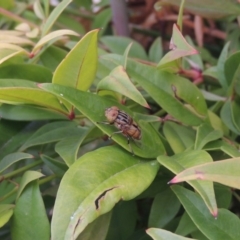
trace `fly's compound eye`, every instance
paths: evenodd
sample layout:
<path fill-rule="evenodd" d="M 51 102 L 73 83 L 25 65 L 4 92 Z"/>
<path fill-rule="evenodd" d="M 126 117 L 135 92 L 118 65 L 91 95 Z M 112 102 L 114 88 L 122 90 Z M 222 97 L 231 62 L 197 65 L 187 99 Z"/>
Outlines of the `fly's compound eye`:
<path fill-rule="evenodd" d="M 114 122 L 118 115 L 118 108 L 116 107 L 110 107 L 112 108 L 108 108 L 105 112 L 105 115 L 109 123 L 113 123 Z"/>

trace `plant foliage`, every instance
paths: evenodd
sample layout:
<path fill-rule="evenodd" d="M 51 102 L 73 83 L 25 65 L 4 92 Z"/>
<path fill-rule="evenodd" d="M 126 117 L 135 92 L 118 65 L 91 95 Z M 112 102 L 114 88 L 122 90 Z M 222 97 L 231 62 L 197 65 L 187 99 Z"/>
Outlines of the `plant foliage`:
<path fill-rule="evenodd" d="M 91 1 L 63 0 L 53 9 L 48 0 L 12 1 L 0 3 L 1 25 L 6 29 L 0 31 L 0 225 L 0 239 L 27 240 L 96 239 L 100 240 L 143 239 L 167 240 L 172 239 L 240 240 L 239 200 L 240 178 L 240 159 L 239 146 L 240 124 L 239 118 L 240 106 L 240 51 L 236 39 L 218 46 L 218 60 L 208 47 L 197 48 L 190 37 L 183 34 L 184 20 L 182 13 L 183 7 L 191 13 L 214 19 L 223 18 L 233 25 L 240 8 L 234 1 L 200 1 L 160 1 L 155 4 L 156 9 L 170 4 L 181 6 L 177 24 L 173 24 L 169 51 L 165 53 L 162 44 L 164 39 L 157 37 L 147 53 L 143 46 L 133 39 L 113 35 L 108 25 L 112 15 L 108 1 L 103 1 L 97 6 L 103 10 L 94 15 L 90 13 Z M 130 139 L 130 145 L 123 134 L 113 134 L 118 130 L 112 125 L 106 124 L 105 109 L 115 105 L 135 121 L 141 131 L 141 140 Z M 85 25 L 76 24 L 76 9 L 83 5 L 90 15 L 83 15 L 91 20 L 91 28 L 85 32 Z M 224 5 L 219 2 L 229 3 L 227 10 L 223 14 Z M 210 4 L 207 10 L 205 4 Z"/>

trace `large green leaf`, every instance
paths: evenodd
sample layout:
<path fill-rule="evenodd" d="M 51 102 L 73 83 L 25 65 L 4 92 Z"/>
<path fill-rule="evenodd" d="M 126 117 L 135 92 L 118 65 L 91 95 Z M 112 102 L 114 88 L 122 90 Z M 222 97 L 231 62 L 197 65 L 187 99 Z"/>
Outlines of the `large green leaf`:
<path fill-rule="evenodd" d="M 139 157 L 134 157 L 123 151 L 119 148 L 113 147 L 105 147 L 86 154 L 73 164 L 66 173 L 62 180 L 57 196 L 52 221 L 52 240 L 71 239 L 76 239 L 79 234 L 84 230 L 86 226 L 99 216 L 110 211 L 119 200 L 130 200 L 138 195 L 150 185 L 157 173 L 159 166 L 156 161 L 142 161 Z"/>
<path fill-rule="evenodd" d="M 12 239 L 15 240 L 23 239 L 26 240 L 37 240 L 50 239 L 50 227 L 48 219 L 45 210 L 44 204 L 42 198 L 37 181 L 32 181 L 34 182 L 29 183 L 27 187 L 26 187 L 18 200 L 17 199 L 16 205 L 12 219 L 11 227 Z"/>
<path fill-rule="evenodd" d="M 172 189 L 179 199 L 183 205 L 188 214 L 200 231 L 209 239 L 224 239 L 233 240 L 240 239 L 240 221 L 238 217 L 229 211 L 225 209 L 219 209 L 218 217 L 214 219 L 212 215 L 209 212 L 204 203 L 201 199 L 199 195 L 182 187 L 178 186 L 173 186 Z"/>
<path fill-rule="evenodd" d="M 174 177 L 171 181 L 171 183 L 175 183 L 185 181 L 193 180 L 198 179 L 212 181 L 216 182 L 235 188 L 240 189 L 240 177 L 239 173 L 240 169 L 240 157 L 236 158 L 233 158 L 214 162 L 210 163 L 207 163 L 195 166 L 187 169 L 183 171 Z"/>
<path fill-rule="evenodd" d="M 69 102 L 74 106 L 83 114 L 87 117 L 94 123 L 102 130 L 109 135 L 116 131 L 116 128 L 108 125 L 102 124 L 97 124 L 97 122 L 106 121 L 104 114 L 106 108 L 113 106 L 117 106 L 128 114 L 133 118 L 133 113 L 127 108 L 110 99 L 104 98 L 88 92 L 81 91 L 67 87 L 51 84 L 43 84 L 39 87 L 57 95 L 61 97 Z M 139 142 L 133 143 L 131 145 L 135 154 L 142 157 L 147 158 L 153 158 L 165 153 L 164 147 L 162 143 L 159 135 L 156 131 L 151 124 L 143 121 L 138 122 L 142 132 L 141 147 Z M 121 134 L 114 134 L 113 138 L 116 142 L 129 151 L 130 151 L 126 138 Z"/>
<path fill-rule="evenodd" d="M 195 150 L 196 151 L 188 151 L 172 156 L 173 157 L 159 156 L 157 159 L 160 163 L 161 164 L 170 170 L 174 173 L 177 174 L 185 170 L 186 169 L 190 168 L 199 164 L 212 162 L 212 158 L 211 157 L 207 152 L 203 151 L 199 151 Z M 187 181 L 201 196 L 212 214 L 212 215 L 217 216 L 218 212 L 213 186 L 213 182 L 207 181 L 196 180 L 194 181 Z M 171 183 L 173 182 L 168 182 Z"/>
<path fill-rule="evenodd" d="M 53 79 L 53 83 L 56 83 L 62 85 L 68 86 L 79 89 L 84 91 L 88 90 L 92 83 L 95 77 L 97 66 L 98 57 L 97 54 L 97 38 L 99 30 L 98 29 L 90 32 L 85 35 L 75 46 L 67 55 L 63 60 L 58 66 L 54 73 Z"/>

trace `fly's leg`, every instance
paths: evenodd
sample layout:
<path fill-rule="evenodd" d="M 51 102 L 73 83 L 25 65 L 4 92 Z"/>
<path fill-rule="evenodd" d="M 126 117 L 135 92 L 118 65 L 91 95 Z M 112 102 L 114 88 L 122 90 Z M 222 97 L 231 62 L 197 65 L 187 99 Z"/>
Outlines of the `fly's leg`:
<path fill-rule="evenodd" d="M 135 155 L 132 148 L 130 141 L 130 137 L 128 135 L 127 138 L 127 142 L 130 150 L 133 156 Z"/>
<path fill-rule="evenodd" d="M 123 132 L 121 131 L 116 131 L 118 132 L 113 132 L 109 137 L 110 140 L 114 134 L 118 134 Z"/>
<path fill-rule="evenodd" d="M 111 125 L 111 123 L 104 121 L 102 122 L 97 122 L 95 123 L 100 124 Z"/>

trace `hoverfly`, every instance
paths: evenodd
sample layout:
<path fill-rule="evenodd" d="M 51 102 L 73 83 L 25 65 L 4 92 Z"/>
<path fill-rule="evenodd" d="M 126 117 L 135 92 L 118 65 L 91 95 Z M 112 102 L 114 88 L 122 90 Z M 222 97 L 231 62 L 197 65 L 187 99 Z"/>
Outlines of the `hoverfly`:
<path fill-rule="evenodd" d="M 130 142 L 130 138 L 138 140 L 142 139 L 141 138 L 141 130 L 139 126 L 137 124 L 128 114 L 123 111 L 119 110 L 119 108 L 115 106 L 113 106 L 111 107 L 106 109 L 105 112 L 105 117 L 107 118 L 107 122 L 98 122 L 98 123 L 114 125 L 116 128 L 120 130 L 111 134 L 109 137 L 110 139 L 115 134 L 121 133 L 127 138 L 127 142 L 132 153 L 134 155 Z"/>

